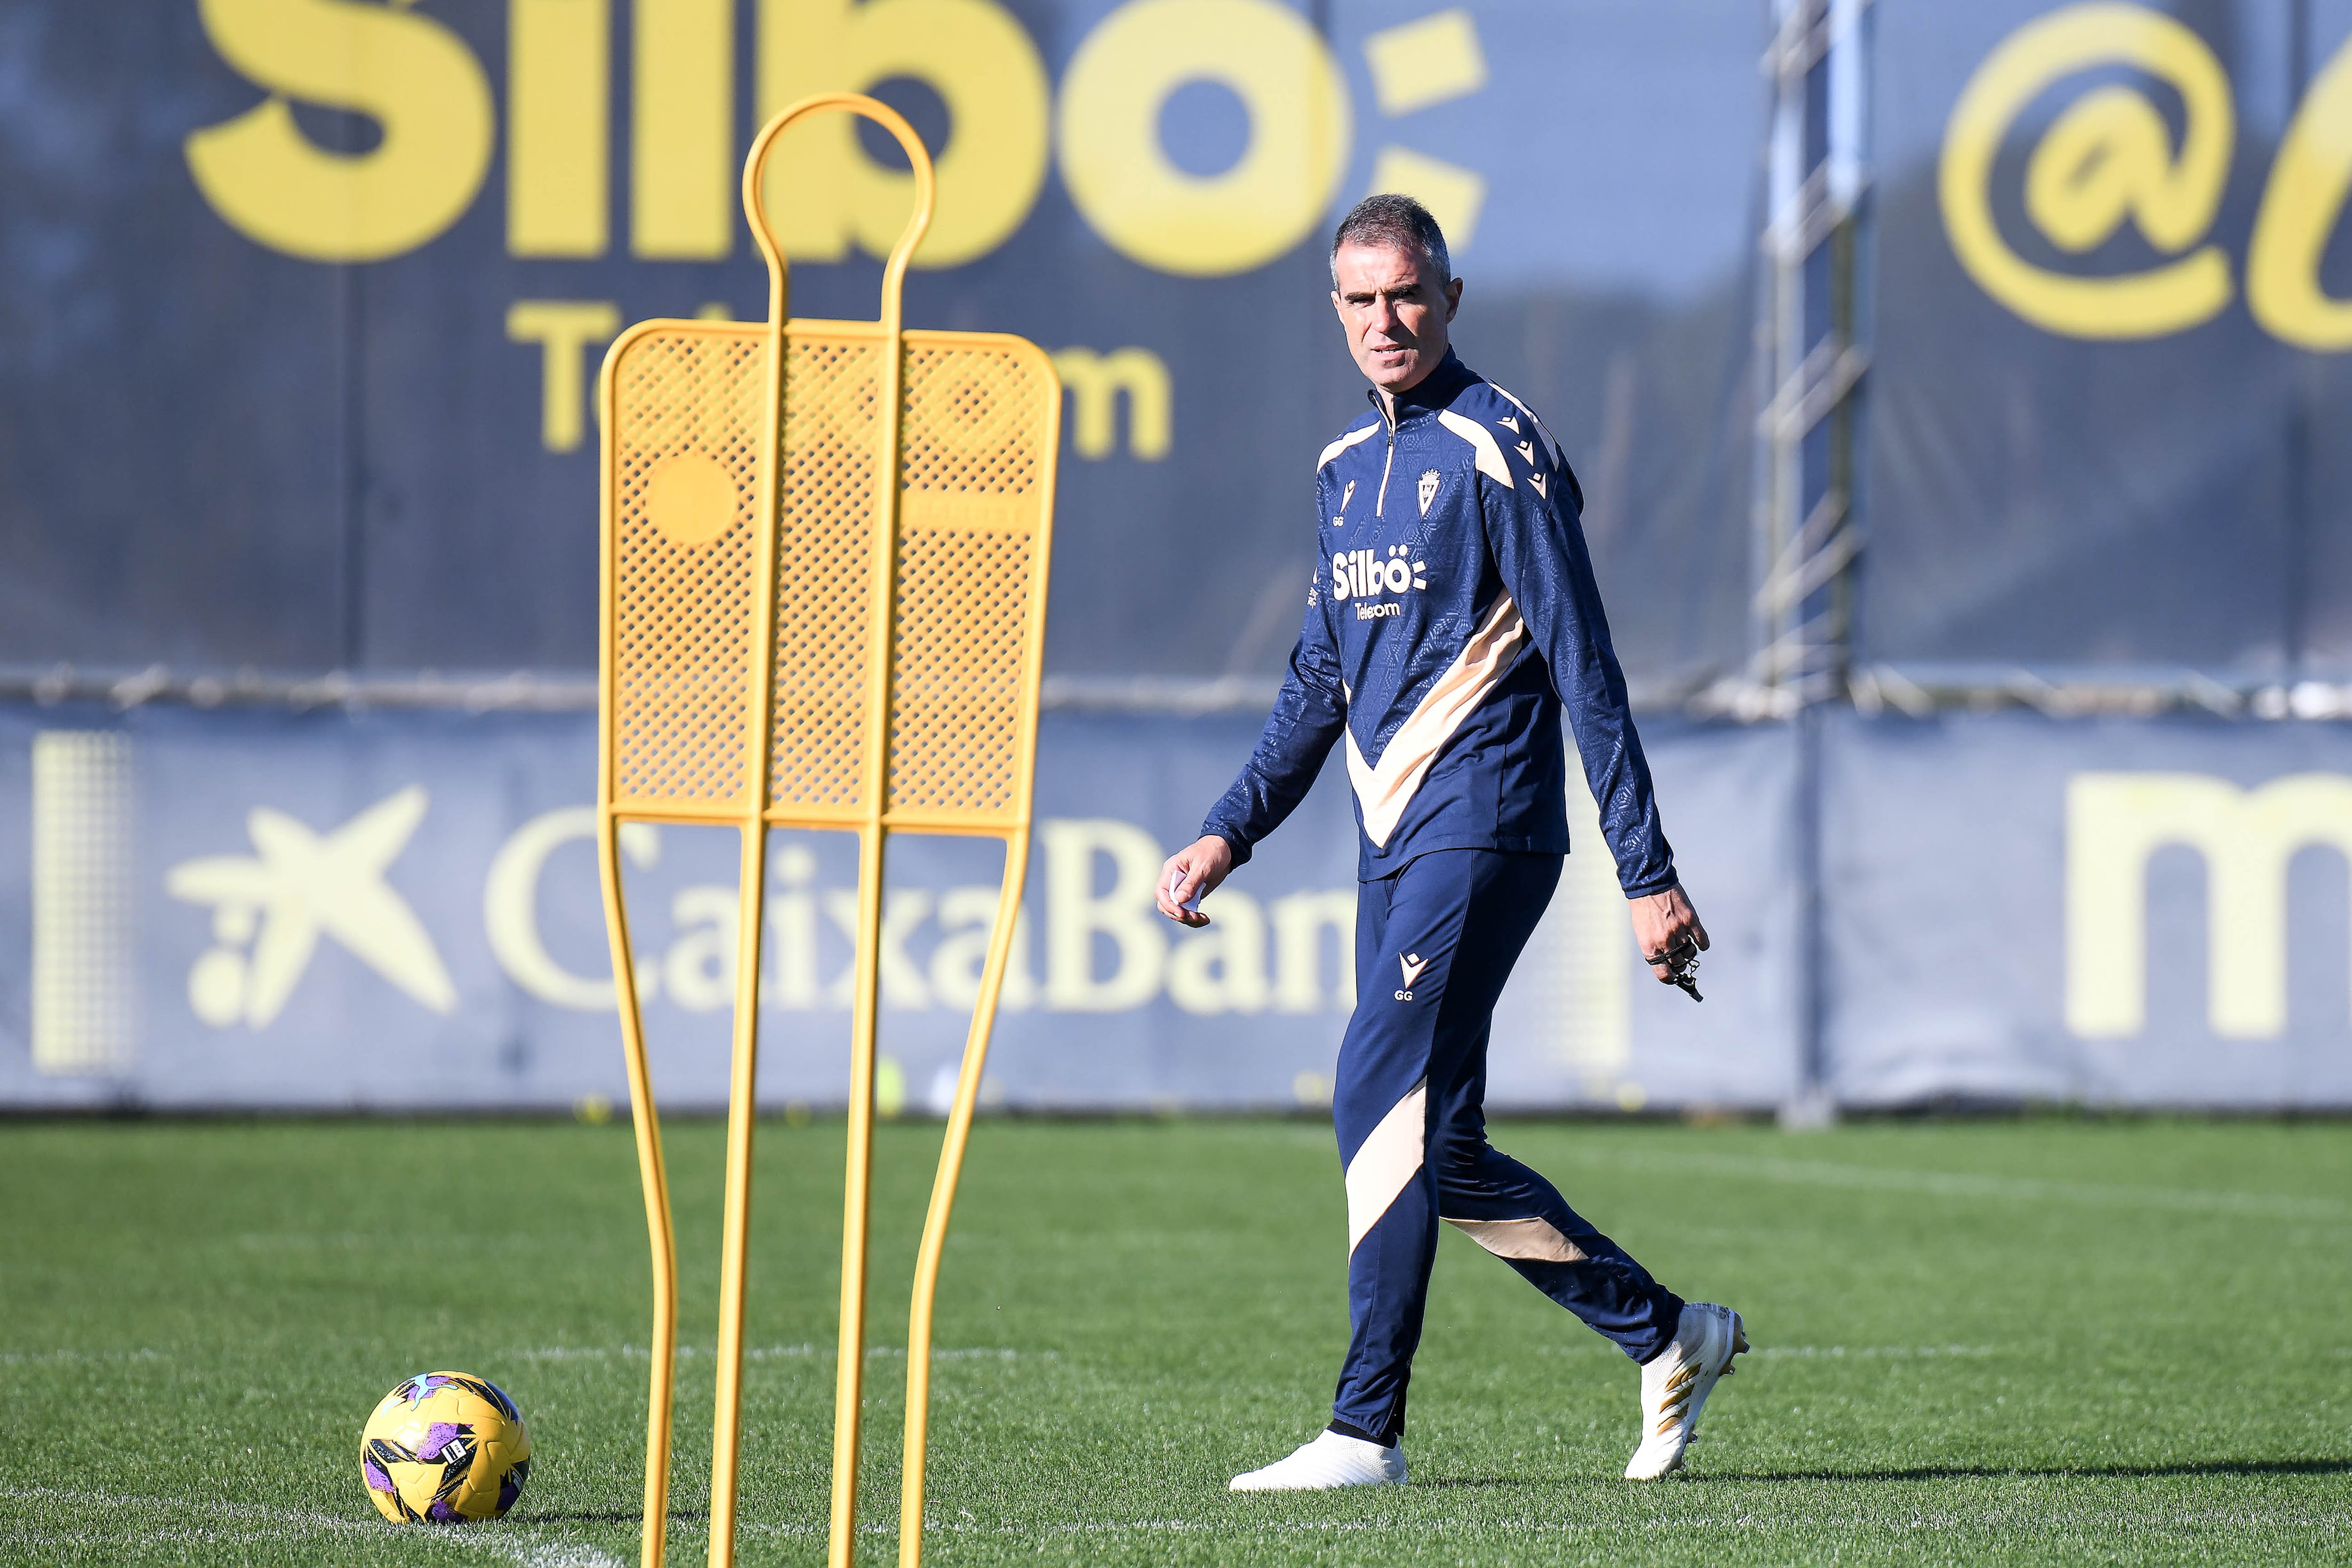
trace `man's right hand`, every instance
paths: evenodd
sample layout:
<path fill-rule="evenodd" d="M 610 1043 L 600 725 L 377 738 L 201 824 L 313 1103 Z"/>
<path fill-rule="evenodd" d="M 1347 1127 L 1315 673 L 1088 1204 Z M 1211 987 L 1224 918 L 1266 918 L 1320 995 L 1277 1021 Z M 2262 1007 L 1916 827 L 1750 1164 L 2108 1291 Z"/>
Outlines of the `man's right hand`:
<path fill-rule="evenodd" d="M 1650 963 L 1656 978 L 1665 984 L 1675 984 L 1680 954 L 1709 950 L 1709 937 L 1682 887 L 1677 883 L 1661 892 L 1635 897 L 1628 901 L 1636 942 L 1644 961 Z"/>
<path fill-rule="evenodd" d="M 1182 907 L 1215 889 L 1230 873 L 1234 864 L 1232 846 L 1222 837 L 1211 833 L 1170 858 L 1163 866 L 1157 889 L 1158 908 L 1165 916 L 1189 927 L 1203 927 L 1211 923 L 1209 915 Z"/>

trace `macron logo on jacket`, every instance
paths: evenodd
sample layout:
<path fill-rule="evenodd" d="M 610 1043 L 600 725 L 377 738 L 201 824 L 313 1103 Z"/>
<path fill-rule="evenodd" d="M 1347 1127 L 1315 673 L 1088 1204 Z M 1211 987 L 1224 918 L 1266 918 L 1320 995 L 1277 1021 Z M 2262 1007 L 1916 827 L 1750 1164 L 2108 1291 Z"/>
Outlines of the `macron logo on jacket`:
<path fill-rule="evenodd" d="M 1579 523 L 1582 495 L 1559 447 L 1530 409 L 1449 355 L 1427 379 L 1396 397 L 1393 424 L 1377 401 L 1318 456 L 1318 563 L 1291 671 L 1252 760 L 1204 826 L 1233 842 L 1239 858 L 1303 797 L 1331 745 L 1343 742 L 1362 837 L 1359 874 L 1382 877 L 1419 854 L 1452 847 L 1560 853 L 1567 847 L 1561 707 L 1566 702 L 1606 835 L 1628 893 L 1657 890 L 1675 878 Z"/>

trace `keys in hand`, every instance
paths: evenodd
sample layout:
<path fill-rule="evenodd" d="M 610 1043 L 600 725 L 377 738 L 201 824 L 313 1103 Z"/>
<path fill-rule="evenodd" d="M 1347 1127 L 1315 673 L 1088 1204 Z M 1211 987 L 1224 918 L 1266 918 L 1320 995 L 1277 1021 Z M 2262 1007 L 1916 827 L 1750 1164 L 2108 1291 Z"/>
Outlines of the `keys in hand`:
<path fill-rule="evenodd" d="M 1705 1000 L 1696 984 L 1695 975 L 1699 965 L 1699 953 L 1696 942 L 1685 942 L 1658 954 L 1645 955 L 1645 962 L 1654 966 L 1664 965 L 1671 972 L 1661 979 L 1661 983 L 1677 986 L 1696 1002 Z"/>

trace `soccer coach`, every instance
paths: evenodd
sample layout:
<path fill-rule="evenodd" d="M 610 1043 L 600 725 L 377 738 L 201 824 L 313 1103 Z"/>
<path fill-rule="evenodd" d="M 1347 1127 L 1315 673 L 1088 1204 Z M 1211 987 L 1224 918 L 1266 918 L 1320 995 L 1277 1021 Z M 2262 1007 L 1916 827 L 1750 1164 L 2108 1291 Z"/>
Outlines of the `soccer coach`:
<path fill-rule="evenodd" d="M 1642 1364 L 1643 1427 L 1626 1478 L 1650 1479 L 1678 1468 L 1706 1399 L 1747 1342 L 1736 1311 L 1682 1300 L 1574 1211 L 1545 1178 L 1487 1144 L 1483 1107 L 1491 1014 L 1511 968 L 1554 891 L 1568 846 L 1561 714 L 1565 707 L 1642 952 L 1668 982 L 1708 940 L 1676 877 L 1580 530 L 1581 494 L 1559 448 L 1527 405 L 1465 366 L 1448 342 L 1461 292 L 1437 222 L 1409 196 L 1369 196 L 1341 221 L 1331 246 L 1332 300 L 1356 363 L 1371 384 L 1369 409 L 1318 457 L 1319 558 L 1290 669 L 1251 759 L 1204 822 L 1202 837 L 1168 860 L 1160 881 L 1160 911 L 1189 927 L 1209 923 L 1196 907 L 1289 815 L 1342 739 L 1360 834 L 1356 954 L 1359 996 L 1339 1057 L 1334 1113 L 1348 1197 L 1351 1337 L 1328 1429 L 1283 1460 L 1233 1479 L 1234 1490 L 1299 1490 L 1402 1481 L 1407 1393 L 1441 1219 L 1454 1225 Z"/>

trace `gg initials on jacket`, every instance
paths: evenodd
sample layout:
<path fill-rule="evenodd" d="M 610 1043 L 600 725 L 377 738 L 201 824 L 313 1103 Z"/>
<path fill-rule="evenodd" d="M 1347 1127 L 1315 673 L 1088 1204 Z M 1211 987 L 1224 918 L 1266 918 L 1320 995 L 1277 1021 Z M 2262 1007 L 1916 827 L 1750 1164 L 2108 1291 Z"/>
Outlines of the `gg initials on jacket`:
<path fill-rule="evenodd" d="M 1292 811 L 1343 736 L 1360 831 L 1360 878 L 1384 878 L 1424 852 L 1460 847 L 1549 853 L 1568 851 L 1561 709 L 1565 705 L 1602 829 L 1628 897 L 1666 889 L 1676 879 L 1580 528 L 1581 492 L 1558 445 L 1528 407 L 1449 354 L 1433 374 L 1396 399 L 1393 426 L 1378 403 L 1320 454 L 1318 481 L 1320 556 L 1288 674 L 1251 759 L 1203 824 L 1232 845 L 1237 864 Z"/>

